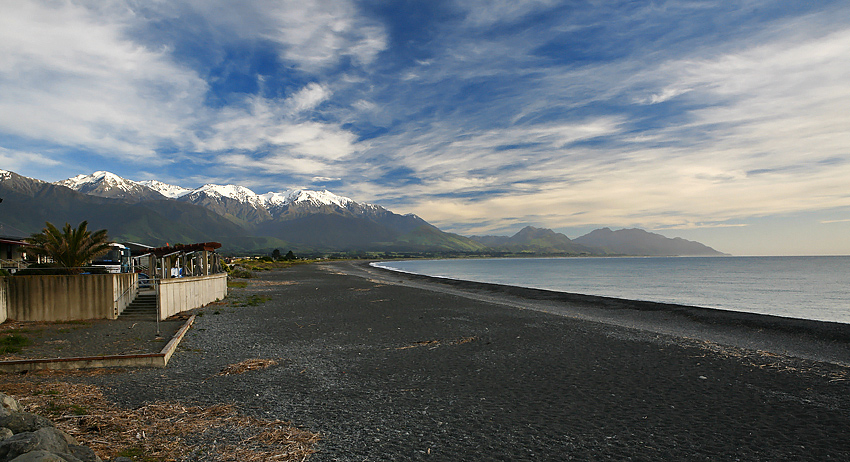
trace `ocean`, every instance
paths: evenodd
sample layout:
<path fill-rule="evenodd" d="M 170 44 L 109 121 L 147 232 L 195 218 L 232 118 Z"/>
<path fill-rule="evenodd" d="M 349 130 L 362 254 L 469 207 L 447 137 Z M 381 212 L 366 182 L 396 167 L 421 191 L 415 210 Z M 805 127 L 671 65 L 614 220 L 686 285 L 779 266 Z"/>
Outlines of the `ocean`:
<path fill-rule="evenodd" d="M 501 284 L 583 294 L 678 304 L 806 319 L 850 323 L 850 256 L 788 257 L 629 257 L 607 258 L 522 258 L 421 260 L 381 262 L 372 265 L 394 270 L 444 278 Z"/>

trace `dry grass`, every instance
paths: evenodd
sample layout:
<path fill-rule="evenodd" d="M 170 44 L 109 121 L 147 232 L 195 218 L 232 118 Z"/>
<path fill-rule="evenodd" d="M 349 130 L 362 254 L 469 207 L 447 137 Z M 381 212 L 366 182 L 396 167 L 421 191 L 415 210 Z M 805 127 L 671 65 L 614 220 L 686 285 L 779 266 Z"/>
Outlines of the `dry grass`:
<path fill-rule="evenodd" d="M 267 368 L 278 364 L 277 360 L 267 359 L 248 359 L 235 364 L 229 365 L 216 375 L 223 376 L 241 374 L 249 371 L 266 369 Z"/>
<path fill-rule="evenodd" d="M 161 402 L 145 405 L 136 409 L 123 409 L 109 402 L 96 386 L 61 381 L 53 374 L 35 374 L 23 380 L 18 375 L 2 374 L 0 378 L 0 390 L 17 398 L 27 411 L 42 415 L 54 421 L 58 427 L 74 436 L 83 444 L 91 448 L 102 458 L 113 458 L 123 454 L 140 461 L 160 461 L 205 460 L 254 462 L 271 460 L 288 461 L 304 461 L 312 454 L 319 435 L 295 427 L 286 422 L 259 419 L 241 414 L 234 405 L 216 405 L 208 407 L 188 406 L 179 403 Z"/>

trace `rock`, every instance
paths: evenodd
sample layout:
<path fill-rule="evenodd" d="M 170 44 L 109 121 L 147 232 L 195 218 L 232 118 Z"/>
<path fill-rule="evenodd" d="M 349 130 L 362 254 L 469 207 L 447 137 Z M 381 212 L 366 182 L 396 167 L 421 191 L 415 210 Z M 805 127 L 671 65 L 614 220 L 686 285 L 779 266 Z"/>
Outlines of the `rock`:
<path fill-rule="evenodd" d="M 23 454 L 11 460 L 10 462 L 69 462 L 58 454 L 54 454 L 48 451 L 40 450 L 33 451 Z"/>
<path fill-rule="evenodd" d="M 60 454 L 55 454 L 58 456 L 65 462 L 82 462 L 82 461 L 73 455 L 69 453 L 64 453 Z"/>
<path fill-rule="evenodd" d="M 69 445 L 69 452 L 78 459 L 83 462 L 102 462 L 102 460 L 97 456 L 93 450 L 87 447 L 79 445 Z"/>
<path fill-rule="evenodd" d="M 10 396 L 0 392 L 0 406 L 5 409 L 14 412 L 23 412 L 23 408 L 16 399 Z"/>
<path fill-rule="evenodd" d="M 75 445 L 75 446 L 80 444 L 76 438 L 62 430 L 57 429 L 57 431 L 61 434 L 65 441 L 69 446 Z"/>
<path fill-rule="evenodd" d="M 14 434 L 9 428 L 5 427 L 0 427 L 0 442 L 4 441 L 10 437 Z"/>
<path fill-rule="evenodd" d="M 110 461 L 107 462 L 134 462 L 133 460 L 127 457 L 125 457 L 121 456 L 110 460 Z"/>
<path fill-rule="evenodd" d="M 63 432 L 53 427 L 45 427 L 33 432 L 28 432 L 18 433 L 0 443 L 0 461 L 10 461 L 24 454 L 35 451 L 41 450 L 51 452 L 56 454 L 65 453 L 69 453 L 69 446 L 65 439 Z"/>
<path fill-rule="evenodd" d="M 4 417 L 0 417 L 0 427 L 5 427 L 10 429 L 15 434 L 26 432 L 34 432 L 41 428 L 49 427 L 53 427 L 53 423 L 49 420 L 41 416 L 26 412 L 14 412 Z"/>

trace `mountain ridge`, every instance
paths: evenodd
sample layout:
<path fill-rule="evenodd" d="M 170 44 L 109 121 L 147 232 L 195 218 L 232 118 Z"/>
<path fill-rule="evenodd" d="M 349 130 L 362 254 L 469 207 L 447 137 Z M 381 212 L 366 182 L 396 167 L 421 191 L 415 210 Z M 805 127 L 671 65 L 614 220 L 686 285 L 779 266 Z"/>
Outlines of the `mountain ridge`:
<path fill-rule="evenodd" d="M 478 255 L 495 254 L 587 256 L 614 255 L 726 255 L 702 244 L 678 238 L 671 238 L 639 229 L 612 230 L 608 228 L 599 229 L 574 239 L 550 229 L 528 226 L 511 236 L 463 236 L 442 231 L 414 214 L 397 214 L 379 205 L 364 203 L 323 190 L 296 189 L 258 194 L 245 186 L 208 184 L 191 189 L 154 180 L 134 181 L 103 171 L 51 183 L 0 170 L 0 193 L 14 198 L 18 205 L 2 204 L 7 211 L 16 209 L 6 225 L 35 233 L 42 228 L 45 221 L 62 222 L 89 221 L 91 227 L 107 228 L 113 237 L 154 243 L 218 240 L 231 245 L 235 251 L 252 251 L 284 247 L 307 251 L 459 252 Z"/>

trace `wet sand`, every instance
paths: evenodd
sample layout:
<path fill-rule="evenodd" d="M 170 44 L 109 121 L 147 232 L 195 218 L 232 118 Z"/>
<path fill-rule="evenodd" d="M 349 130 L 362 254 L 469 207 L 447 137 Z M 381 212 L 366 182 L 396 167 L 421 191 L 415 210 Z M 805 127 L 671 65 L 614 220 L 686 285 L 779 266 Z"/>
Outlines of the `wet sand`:
<path fill-rule="evenodd" d="M 316 461 L 413 460 L 748 460 L 850 460 L 850 377 L 845 366 L 849 341 L 842 326 L 788 322 L 767 318 L 738 320 L 709 313 L 705 319 L 688 310 L 590 297 L 569 297 L 423 280 L 343 262 L 260 273 L 247 288 L 233 290 L 226 303 L 200 316 L 166 369 L 146 369 L 75 379 L 100 385 L 111 399 L 128 407 L 163 400 L 197 404 L 235 403 L 250 415 L 287 420 L 323 435 Z M 250 358 L 277 359 L 277 366 L 236 376 L 217 376 L 225 366 Z M 726 332 L 737 341 L 726 343 L 705 342 Z M 747 349 L 748 340 L 773 347 Z"/>

